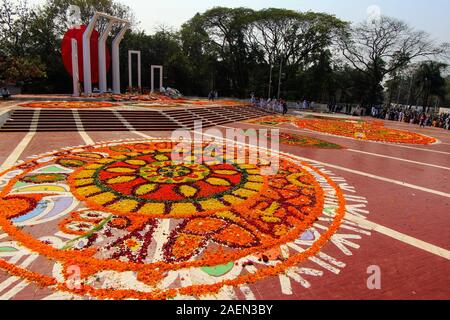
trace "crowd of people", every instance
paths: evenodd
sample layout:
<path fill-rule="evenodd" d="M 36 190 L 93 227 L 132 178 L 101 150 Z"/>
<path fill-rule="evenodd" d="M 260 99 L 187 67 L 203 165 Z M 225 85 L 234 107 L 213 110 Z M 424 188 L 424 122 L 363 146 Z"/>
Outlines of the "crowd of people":
<path fill-rule="evenodd" d="M 378 106 L 371 109 L 371 116 L 375 118 L 414 124 L 424 127 L 436 127 L 450 130 L 450 113 L 444 113 L 438 114 L 429 109 L 400 106 L 394 106 L 388 107 Z M 287 102 L 283 99 L 271 98 L 273 99 L 268 99 L 257 97 L 253 94 L 251 96 L 251 103 L 255 106 L 272 112 L 276 112 L 286 114 L 288 110 Z M 351 105 L 340 106 L 336 105 L 328 105 L 329 112 L 336 113 L 344 112 L 356 116 L 366 116 L 366 109 L 359 105 L 355 107 Z M 295 102 L 295 108 L 300 109 L 309 109 L 314 107 L 314 103 L 306 100 L 302 101 Z"/>
<path fill-rule="evenodd" d="M 256 96 L 252 94 L 251 97 L 251 103 L 255 106 L 269 111 L 282 113 L 283 115 L 287 114 L 288 110 L 288 106 L 286 101 L 285 100 L 281 98 L 279 99 L 275 97 L 271 99 L 267 99 L 256 97 Z"/>
<path fill-rule="evenodd" d="M 450 114 L 446 113 L 440 114 L 435 113 L 429 110 L 423 110 L 423 108 L 417 109 L 410 107 L 390 106 L 392 107 L 386 107 L 382 109 L 372 108 L 372 117 L 388 120 L 414 124 L 418 125 L 422 127 L 436 127 L 445 129 L 450 130 Z"/>

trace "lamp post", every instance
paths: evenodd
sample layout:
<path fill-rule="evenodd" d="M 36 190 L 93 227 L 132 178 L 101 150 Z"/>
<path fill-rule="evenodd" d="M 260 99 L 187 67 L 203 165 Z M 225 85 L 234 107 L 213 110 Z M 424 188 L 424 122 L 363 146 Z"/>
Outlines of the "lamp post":
<path fill-rule="evenodd" d="M 425 77 L 424 79 L 425 93 L 424 102 L 424 106 L 426 109 L 427 112 L 429 108 L 429 106 L 428 101 L 429 103 L 430 86 L 430 81 L 428 77 Z"/>
<path fill-rule="evenodd" d="M 269 81 L 268 96 L 268 100 L 271 99 L 271 91 L 272 79 L 272 75 L 273 65 L 274 64 L 270 63 L 270 72 Z"/>
<path fill-rule="evenodd" d="M 281 82 L 282 73 L 283 59 L 281 56 L 280 61 L 280 66 L 279 75 L 278 88 L 278 92 L 277 96 L 279 100 L 280 98 Z"/>
<path fill-rule="evenodd" d="M 410 78 L 409 90 L 408 91 L 407 106 L 409 107 L 411 99 L 412 89 L 414 79 L 414 75 L 412 74 Z"/>

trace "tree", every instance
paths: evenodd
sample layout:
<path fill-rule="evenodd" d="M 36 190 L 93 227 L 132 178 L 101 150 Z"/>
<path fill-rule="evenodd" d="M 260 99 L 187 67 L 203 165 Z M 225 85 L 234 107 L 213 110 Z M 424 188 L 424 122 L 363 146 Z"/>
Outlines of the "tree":
<path fill-rule="evenodd" d="M 346 26 L 346 23 L 331 15 L 320 13 L 307 12 L 305 13 L 284 9 L 270 8 L 253 13 L 250 17 L 248 25 L 246 29 L 246 34 L 250 47 L 254 50 L 261 53 L 262 60 L 270 69 L 272 73 L 272 66 L 276 65 L 280 72 L 278 76 L 280 82 L 282 75 L 281 70 L 284 68 L 286 74 L 284 81 L 289 82 L 295 75 L 300 67 L 307 67 L 312 64 L 317 63 L 323 56 L 323 54 L 332 43 L 333 39 L 336 34 L 341 33 Z M 270 73 L 269 78 L 273 77 Z"/>
<path fill-rule="evenodd" d="M 248 81 L 247 57 L 248 51 L 248 47 L 245 41 L 245 35 L 244 30 L 249 17 L 253 14 L 253 10 L 245 8 L 231 8 L 217 7 L 207 11 L 196 18 L 201 27 L 208 36 L 208 41 L 207 46 L 211 49 L 216 51 L 219 57 L 223 62 L 222 64 L 225 68 L 218 66 L 224 73 L 221 74 L 222 78 L 229 78 L 232 90 L 228 93 L 234 92 L 241 96 L 245 96 L 245 91 Z"/>
<path fill-rule="evenodd" d="M 46 76 L 45 72 L 43 71 L 45 67 L 38 59 L 31 57 L 17 57 L 11 56 L 0 59 L 0 85 L 5 84 L 21 84 L 27 81 L 37 78 L 42 78 Z"/>
<path fill-rule="evenodd" d="M 424 61 L 409 65 L 407 67 L 399 70 L 391 75 L 391 78 L 386 83 L 387 91 L 387 95 L 389 99 L 389 105 L 393 101 L 402 104 L 408 105 L 412 104 L 430 107 L 431 98 L 434 98 L 443 101 L 447 92 L 446 84 L 446 80 L 443 75 L 448 68 L 447 64 L 437 61 Z"/>
<path fill-rule="evenodd" d="M 382 83 L 386 75 L 406 66 L 413 61 L 417 59 L 442 55 L 448 53 L 448 44 L 437 45 L 426 32 L 420 31 L 415 31 L 405 23 L 396 19 L 383 16 L 377 21 L 373 22 L 365 22 L 352 27 L 341 35 L 339 43 L 339 47 L 344 57 L 350 62 L 353 67 L 367 75 L 369 82 L 369 94 L 367 98 L 368 106 L 382 103 L 383 95 L 383 90 Z"/>
<path fill-rule="evenodd" d="M 327 47 L 331 45 L 335 35 L 342 32 L 346 26 L 346 23 L 331 15 L 320 13 L 307 12 L 303 13 L 295 11 L 283 9 L 269 8 L 254 13 L 247 29 L 247 36 L 252 46 L 262 50 L 267 63 L 272 64 L 277 57 L 281 57 L 285 60 L 287 64 L 297 65 L 301 64 L 305 65 L 316 60 Z"/>
<path fill-rule="evenodd" d="M 3 0 L 0 4 L 0 47 L 4 55 L 25 56 L 32 47 L 32 43 L 30 40 L 32 32 L 32 21 L 35 16 L 35 11 L 30 8 L 27 4 L 26 1 L 12 2 L 8 0 Z"/>
<path fill-rule="evenodd" d="M 206 31 L 203 26 L 203 18 L 201 14 L 196 14 L 194 17 L 182 25 L 179 35 L 183 56 L 186 62 L 186 67 L 188 70 L 188 81 L 183 87 L 178 84 L 178 88 L 190 94 L 199 95 L 207 95 L 210 90 L 215 86 L 215 75 L 220 53 L 217 49 L 217 46 L 212 44 Z"/>
<path fill-rule="evenodd" d="M 131 22 L 132 27 L 136 27 L 137 23 L 135 17 L 131 9 L 127 6 L 113 0 L 48 0 L 41 8 L 40 15 L 43 19 L 52 24 L 53 33 L 58 37 L 62 37 L 71 25 L 68 16 L 68 10 L 70 5 L 78 6 L 80 9 L 81 24 L 87 25 L 95 12 L 102 12 Z M 100 19 L 97 24 L 97 30 L 100 31 L 106 26 L 106 21 Z M 112 30 L 113 35 L 121 28 L 116 26 Z"/>
<path fill-rule="evenodd" d="M 415 82 L 414 84 L 416 89 L 417 95 L 420 99 L 424 107 L 430 107 L 430 98 L 434 97 L 441 100 L 445 100 L 446 90 L 446 81 L 442 74 L 447 69 L 448 65 L 440 62 L 434 61 L 427 61 L 421 63 L 418 68 L 414 76 Z"/>
<path fill-rule="evenodd" d="M 34 48 L 32 40 L 33 32 L 33 22 L 36 16 L 35 11 L 27 5 L 26 1 L 12 2 L 8 0 L 3 0 L 0 4 L 0 65 L 0 82 L 11 83 L 16 83 L 26 81 L 33 78 L 40 78 L 45 77 L 45 67 L 37 56 L 34 55 Z"/>

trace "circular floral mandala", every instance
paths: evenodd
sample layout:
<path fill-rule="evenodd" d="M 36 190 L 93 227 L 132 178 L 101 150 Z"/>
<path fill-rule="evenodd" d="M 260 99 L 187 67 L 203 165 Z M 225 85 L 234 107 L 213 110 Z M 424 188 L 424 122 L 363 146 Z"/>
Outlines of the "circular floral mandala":
<path fill-rule="evenodd" d="M 304 118 L 300 118 L 289 116 L 268 116 L 257 119 L 247 121 L 247 123 L 268 126 L 277 126 L 292 123 L 298 127 L 327 134 L 347 137 L 356 139 L 392 143 L 417 144 L 426 145 L 436 143 L 437 139 L 412 132 L 394 129 L 386 128 L 382 121 L 359 121 L 344 119 L 335 119 L 324 116 L 315 116 Z M 287 137 L 288 134 L 282 134 L 280 141 L 289 144 L 303 144 L 294 141 L 299 140 L 294 135 L 289 135 L 292 137 Z M 311 142 L 304 142 L 306 146 L 315 144 Z M 329 144 L 328 148 L 333 145 Z"/>
<path fill-rule="evenodd" d="M 38 256 L 43 265 L 54 265 L 51 272 L 16 266 L 0 258 L 0 267 L 15 275 L 57 291 L 99 298 L 121 299 L 126 298 L 155 299 L 215 294 L 224 287 L 237 287 L 282 274 L 319 252 L 339 227 L 345 212 L 345 203 L 342 191 L 329 177 L 310 165 L 286 156 L 272 156 L 271 161 L 259 158 L 256 164 L 243 164 L 223 156 L 206 154 L 206 146 L 181 162 L 172 160 L 172 152 L 178 147 L 173 141 L 152 140 L 142 142 L 106 144 L 71 149 L 37 158 L 17 166 L 4 173 L 0 181 L 0 226 L 12 243 Z M 315 222 L 324 217 L 326 232 L 313 234 L 311 228 Z M 275 159 L 279 160 L 277 173 L 269 176 L 262 175 L 263 170 L 274 164 Z M 79 275 L 77 285 L 68 285 L 75 269 Z M 300 251 L 299 244 L 306 245 Z"/>
<path fill-rule="evenodd" d="M 22 104 L 19 106 L 29 108 L 45 108 L 68 109 L 72 109 L 93 108 L 102 108 L 115 107 L 117 104 L 107 102 L 103 102 L 97 101 L 99 102 L 75 101 L 55 101 L 53 102 L 37 102 Z"/>
<path fill-rule="evenodd" d="M 256 193 L 263 189 L 265 182 L 264 178 L 254 172 L 259 168 L 250 165 L 242 166 L 232 163 L 226 163 L 221 159 L 203 157 L 204 164 L 192 163 L 175 164 L 171 159 L 172 149 L 136 150 L 129 149 L 121 152 L 111 151 L 110 156 L 99 160 L 95 163 L 89 163 L 77 170 L 69 179 L 74 194 L 79 200 L 84 201 L 90 206 L 118 214 L 128 214 L 132 212 L 154 217 L 184 217 L 188 214 L 210 212 L 240 202 L 246 202 L 246 197 L 237 198 L 234 194 Z M 69 161 L 77 159 L 65 159 Z"/>
<path fill-rule="evenodd" d="M 382 122 L 378 121 L 364 121 L 342 120 L 318 119 L 298 119 L 293 121 L 297 126 L 311 130 L 329 134 L 364 140 L 393 143 L 415 144 L 426 145 L 436 143 L 437 139 L 430 137 L 412 132 L 394 129 L 386 128 Z"/>

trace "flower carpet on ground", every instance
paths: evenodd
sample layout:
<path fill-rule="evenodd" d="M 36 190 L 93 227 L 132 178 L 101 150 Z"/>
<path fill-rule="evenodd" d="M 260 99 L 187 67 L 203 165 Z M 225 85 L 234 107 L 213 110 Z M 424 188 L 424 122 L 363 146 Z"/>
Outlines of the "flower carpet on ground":
<path fill-rule="evenodd" d="M 266 116 L 261 118 L 249 120 L 245 123 L 271 126 L 277 126 L 286 123 L 290 123 L 294 121 L 295 117 L 288 116 L 284 116 L 270 115 L 271 116 Z"/>
<path fill-rule="evenodd" d="M 279 142 L 283 144 L 294 146 L 313 148 L 328 149 L 341 149 L 342 147 L 338 145 L 319 139 L 297 134 L 293 134 L 285 132 L 279 132 Z M 246 121 L 246 123 L 267 126 L 276 126 L 287 123 L 291 123 L 295 121 L 296 117 L 286 116 L 267 116 L 258 119 L 254 119 Z M 269 135 L 265 135 L 270 139 L 272 137 Z"/>
<path fill-rule="evenodd" d="M 120 105 L 153 108 L 164 108 L 187 107 L 198 107 L 221 106 L 241 106 L 247 104 L 234 100 L 227 100 L 223 99 L 212 101 L 200 99 L 191 99 L 181 98 L 175 99 L 160 95 L 156 97 L 146 96 L 134 96 L 123 95 L 119 96 L 113 96 L 113 102 L 97 101 L 50 101 L 26 103 L 20 104 L 19 106 L 27 108 L 43 108 L 66 109 L 86 109 L 109 108 L 116 107 Z"/>
<path fill-rule="evenodd" d="M 210 100 L 178 97 L 178 98 L 171 97 L 161 94 L 157 94 L 153 93 L 144 95 L 131 94 L 111 95 L 109 98 L 116 102 L 131 103 L 139 105 L 137 106 L 150 107 L 172 107 L 195 106 L 211 106 L 215 105 L 226 106 L 237 106 L 247 104 L 236 100 L 222 99 Z"/>
<path fill-rule="evenodd" d="M 329 134 L 347 137 L 364 140 L 393 143 L 416 144 L 425 145 L 435 143 L 438 141 L 434 138 L 412 132 L 394 129 L 386 128 L 382 122 L 378 121 L 336 120 L 312 119 L 298 119 L 294 121 L 298 127 Z"/>
<path fill-rule="evenodd" d="M 280 143 L 288 145 L 295 146 L 310 148 L 329 149 L 342 149 L 342 147 L 336 144 L 332 143 L 322 140 L 302 135 L 286 133 L 287 132 L 280 132 L 279 139 Z"/>
<path fill-rule="evenodd" d="M 117 105 L 113 103 L 108 102 L 92 101 L 54 101 L 52 102 L 49 101 L 45 102 L 34 102 L 30 103 L 20 104 L 21 107 L 32 108 L 44 108 L 67 109 L 84 109 L 84 108 L 88 109 L 90 108 L 94 109 L 99 108 L 107 108 L 116 107 Z"/>
<path fill-rule="evenodd" d="M 74 298 L 91 297 L 101 299 L 155 299 L 215 297 L 226 292 L 228 299 L 238 292 L 251 298 L 253 287 L 264 281 L 283 282 L 283 292 L 289 292 L 289 273 L 297 283 L 301 272 L 324 274 L 299 266 L 320 253 L 340 227 L 345 215 L 344 193 L 327 172 L 287 155 L 266 157 L 259 156 L 255 164 L 244 164 L 203 145 L 181 163 L 172 159 L 173 152 L 178 150 L 175 141 L 151 140 L 107 143 L 64 150 L 40 156 L 9 169 L 0 176 L 0 267 L 10 275 L 24 279 L 33 288 L 44 288 L 52 294 Z M 18 255 L 32 257 L 33 264 L 19 264 Z M 264 174 L 277 158 L 278 170 L 271 175 Z M 74 273 L 80 276 L 73 282 Z M 320 228 L 315 227 L 320 220 Z"/>
<path fill-rule="evenodd" d="M 342 136 L 356 139 L 382 142 L 393 143 L 415 144 L 426 145 L 436 143 L 437 139 L 412 132 L 401 130 L 386 128 L 383 122 L 379 121 L 371 121 L 340 119 L 335 119 L 319 116 L 301 118 L 290 116 L 282 117 L 284 116 L 268 116 L 253 120 L 247 121 L 247 123 L 260 125 L 273 126 L 278 126 L 284 124 L 292 124 L 300 128 L 338 136 Z"/>

